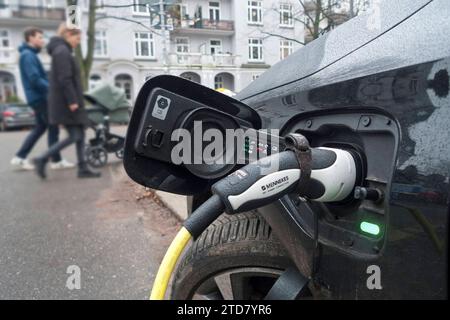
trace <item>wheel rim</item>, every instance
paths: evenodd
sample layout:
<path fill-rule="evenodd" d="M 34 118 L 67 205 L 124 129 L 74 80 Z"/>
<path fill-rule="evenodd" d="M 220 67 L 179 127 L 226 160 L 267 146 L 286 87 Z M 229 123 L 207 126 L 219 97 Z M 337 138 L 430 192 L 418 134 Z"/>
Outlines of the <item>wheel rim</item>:
<path fill-rule="evenodd" d="M 105 150 L 101 148 L 93 148 L 88 151 L 88 159 L 87 159 L 89 164 L 94 167 L 100 167 L 106 164 L 107 160 L 107 154 Z"/>
<path fill-rule="evenodd" d="M 123 148 L 121 149 L 117 151 L 116 150 L 116 155 L 119 159 L 123 159 L 124 154 L 124 150 Z"/>
<path fill-rule="evenodd" d="M 279 277 L 283 271 L 278 269 L 259 267 L 243 267 L 241 268 L 236 268 L 219 273 L 208 278 L 201 283 L 189 299 L 200 300 L 260 300 L 264 298 Z"/>

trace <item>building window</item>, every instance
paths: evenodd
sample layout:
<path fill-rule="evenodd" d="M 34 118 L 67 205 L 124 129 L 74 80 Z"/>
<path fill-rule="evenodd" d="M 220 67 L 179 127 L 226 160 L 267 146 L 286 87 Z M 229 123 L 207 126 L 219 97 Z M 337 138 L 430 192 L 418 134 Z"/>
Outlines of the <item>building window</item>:
<path fill-rule="evenodd" d="M 178 53 L 189 53 L 190 49 L 189 48 L 189 38 L 185 37 L 177 37 L 176 39 L 175 37 L 176 51 Z"/>
<path fill-rule="evenodd" d="M 289 56 L 293 51 L 293 42 L 288 40 L 280 40 L 280 60 L 282 60 Z"/>
<path fill-rule="evenodd" d="M 91 75 L 89 79 L 89 89 L 91 90 L 97 87 L 101 82 L 101 77 L 99 75 L 93 74 L 95 75 Z"/>
<path fill-rule="evenodd" d="M 8 30 L 0 29 L 0 63 L 3 63 L 9 61 L 12 57 L 13 49 L 11 48 L 11 44 Z"/>
<path fill-rule="evenodd" d="M 154 45 L 153 34 L 149 32 L 136 32 L 134 33 L 135 47 L 135 57 L 140 58 L 153 58 L 155 57 L 154 50 Z"/>
<path fill-rule="evenodd" d="M 209 19 L 212 21 L 219 21 L 220 19 L 220 3 L 218 2 L 209 2 Z"/>
<path fill-rule="evenodd" d="M 10 48 L 10 41 L 9 34 L 8 30 L 1 30 L 0 28 L 0 49 L 5 49 Z"/>
<path fill-rule="evenodd" d="M 262 1 L 248 1 L 248 23 L 253 24 L 262 24 Z"/>
<path fill-rule="evenodd" d="M 148 5 L 147 7 L 148 1 L 146 0 L 133 0 L 133 4 L 132 8 L 133 10 L 133 14 L 138 15 L 149 15 L 149 10 Z"/>
<path fill-rule="evenodd" d="M 197 83 L 201 84 L 201 77 L 197 73 L 191 72 L 185 72 L 181 74 L 180 73 L 180 77 Z"/>
<path fill-rule="evenodd" d="M 12 100 L 16 97 L 17 97 L 17 90 L 15 82 L 15 79 L 13 75 L 7 72 L 0 71 L 0 102 L 8 102 Z"/>
<path fill-rule="evenodd" d="M 280 4 L 280 26 L 285 27 L 293 27 L 293 14 L 292 12 L 293 8 L 291 4 Z"/>
<path fill-rule="evenodd" d="M 222 41 L 220 40 L 210 40 L 210 54 L 213 55 L 219 54 L 223 52 L 222 45 Z"/>
<path fill-rule="evenodd" d="M 121 74 L 115 77 L 115 86 L 124 90 L 125 94 L 127 100 L 131 101 L 132 99 L 133 82 L 131 76 L 127 74 Z"/>
<path fill-rule="evenodd" d="M 214 82 L 214 87 L 216 90 L 220 88 L 224 88 L 224 83 L 223 76 L 221 75 L 217 75 L 216 77 L 215 75 Z"/>
<path fill-rule="evenodd" d="M 189 38 L 187 37 L 177 37 L 176 39 L 175 37 L 175 42 L 177 57 L 179 65 L 180 64 L 187 64 L 189 59 L 190 46 L 189 45 Z"/>
<path fill-rule="evenodd" d="M 259 62 L 263 61 L 263 50 L 262 39 L 252 38 L 251 37 L 248 41 L 249 49 L 249 61 L 255 61 Z"/>
<path fill-rule="evenodd" d="M 188 5 L 186 4 L 180 4 L 181 12 L 181 19 L 184 20 L 188 20 L 189 18 L 188 9 Z"/>
<path fill-rule="evenodd" d="M 95 57 L 106 57 L 108 54 L 108 50 L 106 32 L 105 30 L 99 30 L 95 32 L 95 48 L 94 53 Z"/>

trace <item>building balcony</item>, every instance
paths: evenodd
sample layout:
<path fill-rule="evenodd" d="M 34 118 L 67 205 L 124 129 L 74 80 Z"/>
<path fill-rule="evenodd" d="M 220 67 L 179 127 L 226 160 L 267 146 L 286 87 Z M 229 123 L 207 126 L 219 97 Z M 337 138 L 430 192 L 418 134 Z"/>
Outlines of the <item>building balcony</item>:
<path fill-rule="evenodd" d="M 214 55 L 197 53 L 169 53 L 169 58 L 168 60 L 170 65 L 175 66 L 203 67 L 236 67 L 241 65 L 240 56 L 228 54 L 218 54 Z"/>
<path fill-rule="evenodd" d="M 16 18 L 35 19 L 45 19 L 63 21 L 65 18 L 65 10 L 62 8 L 52 8 L 38 7 L 18 5 L 18 10 L 12 10 L 12 16 Z"/>
<path fill-rule="evenodd" d="M 35 6 L 17 5 L 11 5 L 6 7 L 0 7 L 0 19 L 4 25 L 28 25 L 32 23 L 37 26 L 57 26 L 60 22 L 65 20 L 65 8 L 51 8 Z"/>
<path fill-rule="evenodd" d="M 198 19 L 184 19 L 180 20 L 175 18 L 174 23 L 174 33 L 193 34 L 202 34 L 225 35 L 230 35 L 234 34 L 234 21 L 228 20 L 220 20 Z"/>

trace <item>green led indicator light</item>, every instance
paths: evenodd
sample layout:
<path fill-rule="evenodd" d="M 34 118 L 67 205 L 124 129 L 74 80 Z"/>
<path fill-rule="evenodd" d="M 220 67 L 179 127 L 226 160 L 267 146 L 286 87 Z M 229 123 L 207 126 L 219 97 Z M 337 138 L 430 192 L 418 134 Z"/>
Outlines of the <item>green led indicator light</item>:
<path fill-rule="evenodd" d="M 364 232 L 373 235 L 379 235 L 380 231 L 380 227 L 378 225 L 371 223 L 363 221 L 360 225 L 360 229 Z"/>

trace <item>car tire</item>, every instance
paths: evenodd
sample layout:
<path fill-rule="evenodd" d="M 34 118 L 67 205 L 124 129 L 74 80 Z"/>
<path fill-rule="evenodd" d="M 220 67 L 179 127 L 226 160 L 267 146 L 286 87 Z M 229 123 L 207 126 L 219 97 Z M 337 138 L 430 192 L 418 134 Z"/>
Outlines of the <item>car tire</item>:
<path fill-rule="evenodd" d="M 214 288 L 215 282 L 227 272 L 241 271 L 242 275 L 248 276 L 249 282 L 254 278 L 250 277 L 257 274 L 261 283 L 254 282 L 255 288 L 248 288 L 247 295 L 241 296 L 233 293 L 231 299 L 263 299 L 280 274 L 289 267 L 293 265 L 284 248 L 272 232 L 271 228 L 263 218 L 254 212 L 232 215 L 223 215 L 212 224 L 187 250 L 179 262 L 172 282 L 171 299 L 178 300 L 201 299 L 230 299 L 230 296 L 225 296 L 223 287 Z M 237 272 L 232 275 L 237 277 Z"/>

